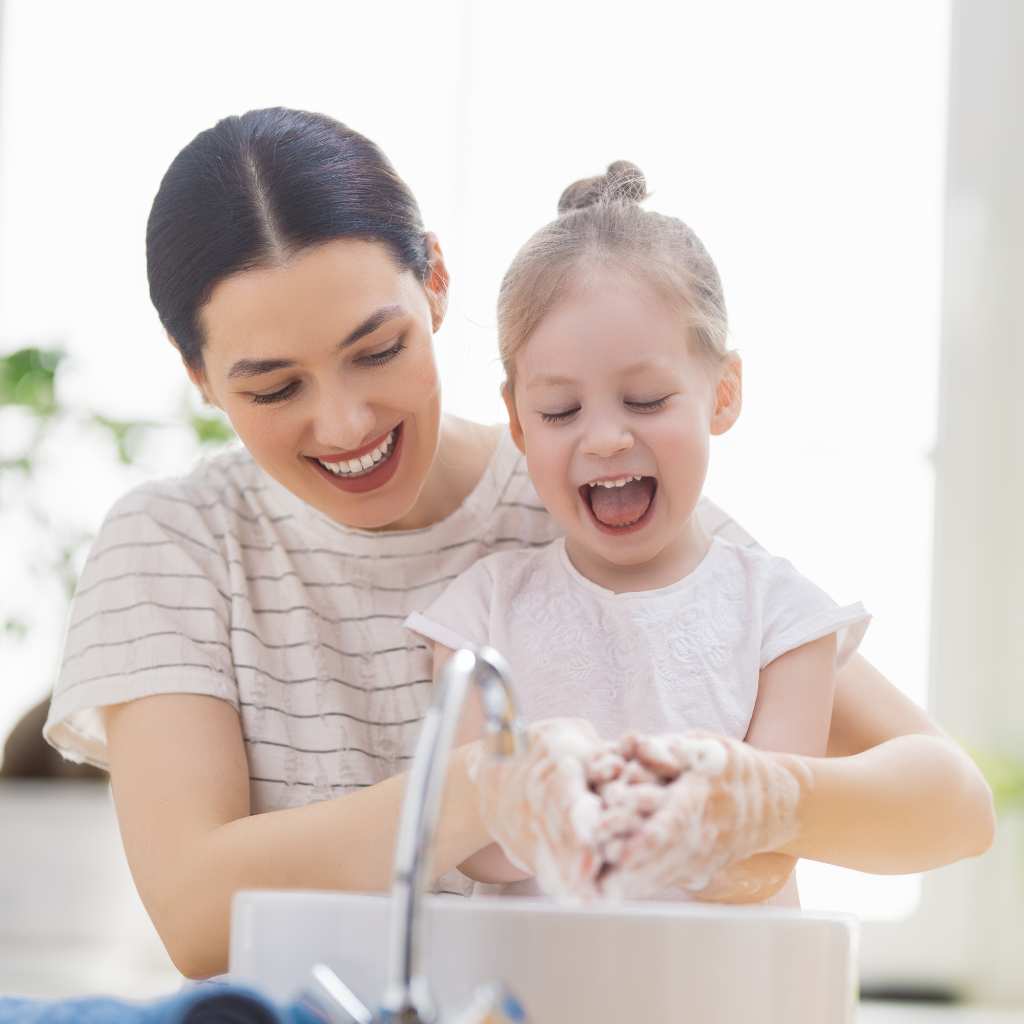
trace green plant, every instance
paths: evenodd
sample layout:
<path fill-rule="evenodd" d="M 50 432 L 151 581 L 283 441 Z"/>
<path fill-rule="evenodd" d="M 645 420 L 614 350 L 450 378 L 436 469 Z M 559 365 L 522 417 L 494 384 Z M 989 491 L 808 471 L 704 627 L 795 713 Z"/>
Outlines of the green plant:
<path fill-rule="evenodd" d="M 128 467 L 139 461 L 152 437 L 165 430 L 185 431 L 195 453 L 229 442 L 235 436 L 221 414 L 191 408 L 187 384 L 183 386 L 180 418 L 170 421 L 115 419 L 95 409 L 78 407 L 62 399 L 60 378 L 68 357 L 62 348 L 25 347 L 0 356 L 0 517 L 10 531 L 17 520 L 19 535 L 28 533 L 28 544 L 19 550 L 43 590 L 46 583 L 58 582 L 67 600 L 72 595 L 77 579 L 77 567 L 93 535 L 73 523 L 64 510 L 43 496 L 40 480 L 42 472 L 53 465 L 54 457 L 46 443 L 59 435 L 83 447 L 71 457 L 102 457 L 102 448 L 113 452 L 119 465 Z M 0 641 L 25 641 L 32 632 L 30 606 L 11 607 L 12 594 L 2 594 L 8 607 L 0 606 Z M 61 446 L 61 458 L 67 458 L 66 446 Z M 38 595 L 27 595 L 29 603 Z"/>
<path fill-rule="evenodd" d="M 1024 811 L 1024 757 L 995 752 L 980 753 L 975 751 L 973 755 L 992 789 L 994 799 L 997 809 L 1001 812 Z"/>

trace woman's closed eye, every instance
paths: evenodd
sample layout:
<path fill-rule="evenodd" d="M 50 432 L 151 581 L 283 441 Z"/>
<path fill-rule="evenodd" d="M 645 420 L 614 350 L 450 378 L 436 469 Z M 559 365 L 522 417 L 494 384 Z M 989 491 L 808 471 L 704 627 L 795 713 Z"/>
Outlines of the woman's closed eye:
<path fill-rule="evenodd" d="M 373 352 L 358 357 L 355 362 L 360 365 L 372 367 L 382 366 L 395 358 L 405 349 L 406 345 L 404 338 L 400 338 L 396 343 L 383 351 Z M 252 393 L 248 396 L 254 404 L 270 404 L 283 401 L 293 396 L 300 386 L 300 382 L 293 381 L 276 391 L 264 394 Z"/>
<path fill-rule="evenodd" d="M 282 401 L 292 396 L 299 387 L 299 381 L 293 381 L 277 391 L 265 394 L 252 393 L 248 396 L 252 402 L 256 404 L 268 404 Z"/>
<path fill-rule="evenodd" d="M 404 337 L 402 337 L 386 350 L 370 353 L 359 357 L 355 360 L 359 365 L 379 366 L 389 362 L 396 357 L 405 349 L 406 345 Z"/>

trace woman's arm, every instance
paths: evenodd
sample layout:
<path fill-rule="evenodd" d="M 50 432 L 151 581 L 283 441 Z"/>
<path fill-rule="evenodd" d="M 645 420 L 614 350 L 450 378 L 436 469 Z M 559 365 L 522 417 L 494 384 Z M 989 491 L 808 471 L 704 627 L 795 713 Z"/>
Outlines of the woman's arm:
<path fill-rule="evenodd" d="M 523 880 L 531 876 L 512 865 L 497 843 L 489 841 L 487 845 L 475 851 L 469 858 L 458 864 L 459 870 L 469 878 L 481 883 L 504 884 Z M 479 691 L 473 687 L 466 697 L 455 739 L 457 747 L 482 738 L 484 730 L 484 717 L 479 698 Z M 436 687 L 442 668 L 454 653 L 452 649 L 438 642 L 433 642 L 433 678 Z"/>
<path fill-rule="evenodd" d="M 227 970 L 231 895 L 242 889 L 277 888 L 380 890 L 388 888 L 405 778 L 403 774 L 356 793 L 293 809 L 250 815 L 248 766 L 237 712 L 226 701 L 199 695 L 171 694 L 148 697 L 105 709 L 112 788 L 126 853 L 138 891 L 176 967 L 187 976 L 200 979 Z M 491 841 L 480 817 L 478 794 L 466 771 L 469 744 L 454 751 L 449 767 L 446 796 L 434 846 L 434 869 L 439 876 Z"/>
<path fill-rule="evenodd" d="M 863 658 L 856 654 L 838 675 L 827 759 L 806 759 L 809 776 L 799 807 L 799 833 L 780 851 L 878 874 L 908 873 L 926 870 L 986 852 L 994 839 L 995 817 L 990 788 L 974 762 L 918 707 Z"/>

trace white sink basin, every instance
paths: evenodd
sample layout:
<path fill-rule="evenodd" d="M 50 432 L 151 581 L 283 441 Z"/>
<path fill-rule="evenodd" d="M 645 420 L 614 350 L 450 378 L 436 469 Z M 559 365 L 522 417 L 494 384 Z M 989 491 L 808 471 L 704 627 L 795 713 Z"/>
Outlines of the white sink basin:
<path fill-rule="evenodd" d="M 566 909 L 538 900 L 436 897 L 426 900 L 426 968 L 435 995 L 443 1011 L 463 1007 L 478 983 L 503 980 L 524 1004 L 531 1024 L 663 1024 L 853 1024 L 856 998 L 856 922 L 850 917 L 770 908 L 736 908 L 670 903 L 633 903 L 617 908 Z M 306 987 L 313 963 L 326 962 L 368 1006 L 376 1008 L 384 990 L 390 920 L 387 896 L 341 893 L 263 891 L 238 893 L 233 906 L 230 963 L 231 979 L 256 985 L 272 997 L 284 1001 Z"/>

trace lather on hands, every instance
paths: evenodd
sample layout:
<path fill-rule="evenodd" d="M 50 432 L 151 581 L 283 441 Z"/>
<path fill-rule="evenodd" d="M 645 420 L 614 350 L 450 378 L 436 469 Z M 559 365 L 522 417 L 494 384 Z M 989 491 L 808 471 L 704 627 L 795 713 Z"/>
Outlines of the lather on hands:
<path fill-rule="evenodd" d="M 623 738 L 617 748 L 626 765 L 638 764 L 663 781 L 660 806 L 614 834 L 617 824 L 606 816 L 597 834 L 604 850 L 603 891 L 609 895 L 650 896 L 682 889 L 699 893 L 723 869 L 760 852 L 778 849 L 796 834 L 798 805 L 808 777 L 799 757 L 763 751 L 735 739 L 703 733 Z"/>
<path fill-rule="evenodd" d="M 541 889 L 555 897 L 589 900 L 599 895 L 641 897 L 705 889 L 720 871 L 761 851 L 777 849 L 796 833 L 798 804 L 806 778 L 799 758 L 761 751 L 737 740 L 705 733 L 655 736 L 627 736 L 615 743 L 602 742 L 586 721 L 548 720 L 528 729 L 529 752 L 504 763 L 482 756 L 474 767 L 486 822 L 513 864 L 536 875 Z"/>
<path fill-rule="evenodd" d="M 601 868 L 596 832 L 602 813 L 601 799 L 588 785 L 586 765 L 602 748 L 601 740 L 589 722 L 572 719 L 548 719 L 527 728 L 525 749 L 510 759 L 496 759 L 478 747 L 469 763 L 469 772 L 478 789 L 483 817 L 492 835 L 514 866 L 535 876 L 544 893 L 563 899 L 590 899 L 597 895 L 596 879 Z"/>

